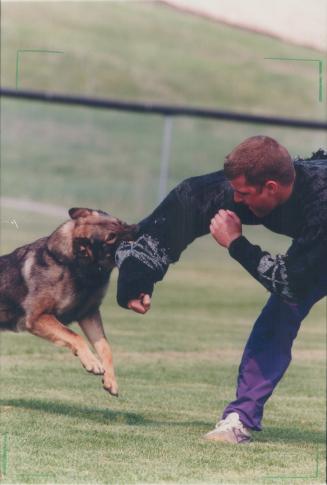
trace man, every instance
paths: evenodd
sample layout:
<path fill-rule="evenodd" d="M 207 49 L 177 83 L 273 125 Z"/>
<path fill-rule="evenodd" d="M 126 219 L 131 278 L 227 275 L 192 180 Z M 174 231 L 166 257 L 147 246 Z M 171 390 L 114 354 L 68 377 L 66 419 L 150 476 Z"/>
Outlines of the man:
<path fill-rule="evenodd" d="M 251 441 L 250 430 L 260 431 L 264 405 L 289 365 L 291 358 L 291 347 L 300 325 L 314 303 L 327 295 L 327 153 L 320 150 L 307 160 L 298 160 L 293 162 L 287 150 L 271 137 L 255 136 L 244 141 L 227 156 L 223 171 L 189 179 L 177 186 L 148 218 L 144 219 L 139 226 L 139 237 L 135 243 L 122 243 L 117 253 L 117 264 L 120 269 L 117 298 L 121 305 L 143 314 L 149 309 L 154 283 L 162 279 L 170 263 L 177 261 L 184 248 L 197 237 L 210 232 L 217 242 L 228 249 L 231 256 L 236 260 L 272 294 L 255 324 L 245 347 L 239 370 L 236 399 L 225 408 L 222 418 L 213 430 L 205 435 L 205 439 L 233 443 L 245 443 Z M 251 244 L 242 234 L 242 224 L 261 224 L 275 232 L 290 236 L 294 240 L 286 254 L 273 256 L 259 247 Z"/>

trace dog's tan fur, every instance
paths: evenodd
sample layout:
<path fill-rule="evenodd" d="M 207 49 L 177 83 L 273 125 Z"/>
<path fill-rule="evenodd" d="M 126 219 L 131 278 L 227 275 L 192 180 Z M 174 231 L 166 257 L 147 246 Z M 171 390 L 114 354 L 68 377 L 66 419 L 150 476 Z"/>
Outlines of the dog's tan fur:
<path fill-rule="evenodd" d="M 115 250 L 120 241 L 132 239 L 136 226 L 130 226 L 102 211 L 81 208 L 69 210 L 71 219 L 59 227 L 49 236 L 17 249 L 13 253 L 0 257 L 0 330 L 22 331 L 26 330 L 55 344 L 70 349 L 74 355 L 78 356 L 86 370 L 95 374 L 103 374 L 103 387 L 113 395 L 118 395 L 118 388 L 114 371 L 111 348 L 104 332 L 99 308 L 107 288 L 111 271 L 114 267 Z M 99 358 L 92 353 L 85 339 L 66 326 L 73 321 L 77 321 L 87 338 L 94 348 Z"/>

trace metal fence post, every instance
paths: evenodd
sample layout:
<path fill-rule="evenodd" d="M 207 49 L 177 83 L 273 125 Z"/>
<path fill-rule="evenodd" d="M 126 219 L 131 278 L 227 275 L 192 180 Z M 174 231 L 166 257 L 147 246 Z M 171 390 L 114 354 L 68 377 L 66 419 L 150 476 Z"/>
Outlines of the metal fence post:
<path fill-rule="evenodd" d="M 158 202 L 160 203 L 166 195 L 168 183 L 169 170 L 169 166 L 171 151 L 172 134 L 172 130 L 173 122 L 172 117 L 166 116 L 164 120 L 164 125 L 163 138 L 161 152 L 160 177 L 159 181 Z"/>

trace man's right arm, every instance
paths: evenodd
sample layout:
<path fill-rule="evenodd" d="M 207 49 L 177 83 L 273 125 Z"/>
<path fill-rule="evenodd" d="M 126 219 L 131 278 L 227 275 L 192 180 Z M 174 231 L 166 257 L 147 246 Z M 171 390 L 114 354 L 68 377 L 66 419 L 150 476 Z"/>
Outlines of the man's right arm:
<path fill-rule="evenodd" d="M 136 241 L 130 242 L 124 242 L 117 248 L 116 261 L 119 271 L 117 294 L 117 300 L 120 305 L 126 308 L 131 300 L 136 300 L 142 303 L 143 299 L 140 294 L 152 296 L 154 284 L 162 279 L 166 273 L 170 264 L 178 261 L 183 250 L 196 238 L 209 232 L 210 220 L 220 207 L 224 206 L 233 195 L 221 171 L 210 174 L 185 180 L 174 189 L 167 196 L 151 215 L 139 223 L 139 229 Z"/>

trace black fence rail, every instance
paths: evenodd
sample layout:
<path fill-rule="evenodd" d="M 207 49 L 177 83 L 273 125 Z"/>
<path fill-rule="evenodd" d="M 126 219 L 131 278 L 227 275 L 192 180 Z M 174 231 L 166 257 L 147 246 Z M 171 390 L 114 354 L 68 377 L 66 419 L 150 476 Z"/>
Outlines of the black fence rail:
<path fill-rule="evenodd" d="M 158 115 L 162 117 L 164 121 L 162 143 L 161 147 L 159 184 L 158 191 L 158 203 L 162 200 L 167 192 L 170 167 L 170 163 L 173 132 L 173 119 L 177 117 L 188 117 L 244 123 L 251 124 L 259 124 L 300 129 L 313 130 L 323 130 L 327 131 L 327 122 L 301 119 L 285 118 L 271 116 L 255 115 L 244 113 L 185 106 L 168 105 L 140 102 L 133 102 L 111 99 L 70 95 L 48 92 L 2 88 L 0 92 L 1 97 L 13 98 L 26 100 L 65 105 L 86 107 L 98 109 L 114 110 L 122 112 L 137 113 L 152 115 Z"/>
<path fill-rule="evenodd" d="M 62 104 L 114 110 L 148 114 L 155 114 L 169 117 L 184 116 L 240 122 L 297 128 L 313 130 L 327 130 L 327 122 L 271 116 L 255 115 L 229 111 L 183 106 L 166 105 L 142 102 L 130 102 L 119 100 L 110 99 L 68 95 L 47 92 L 26 90 L 19 90 L 8 88 L 2 88 L 0 91 L 0 96 L 5 97 Z"/>

